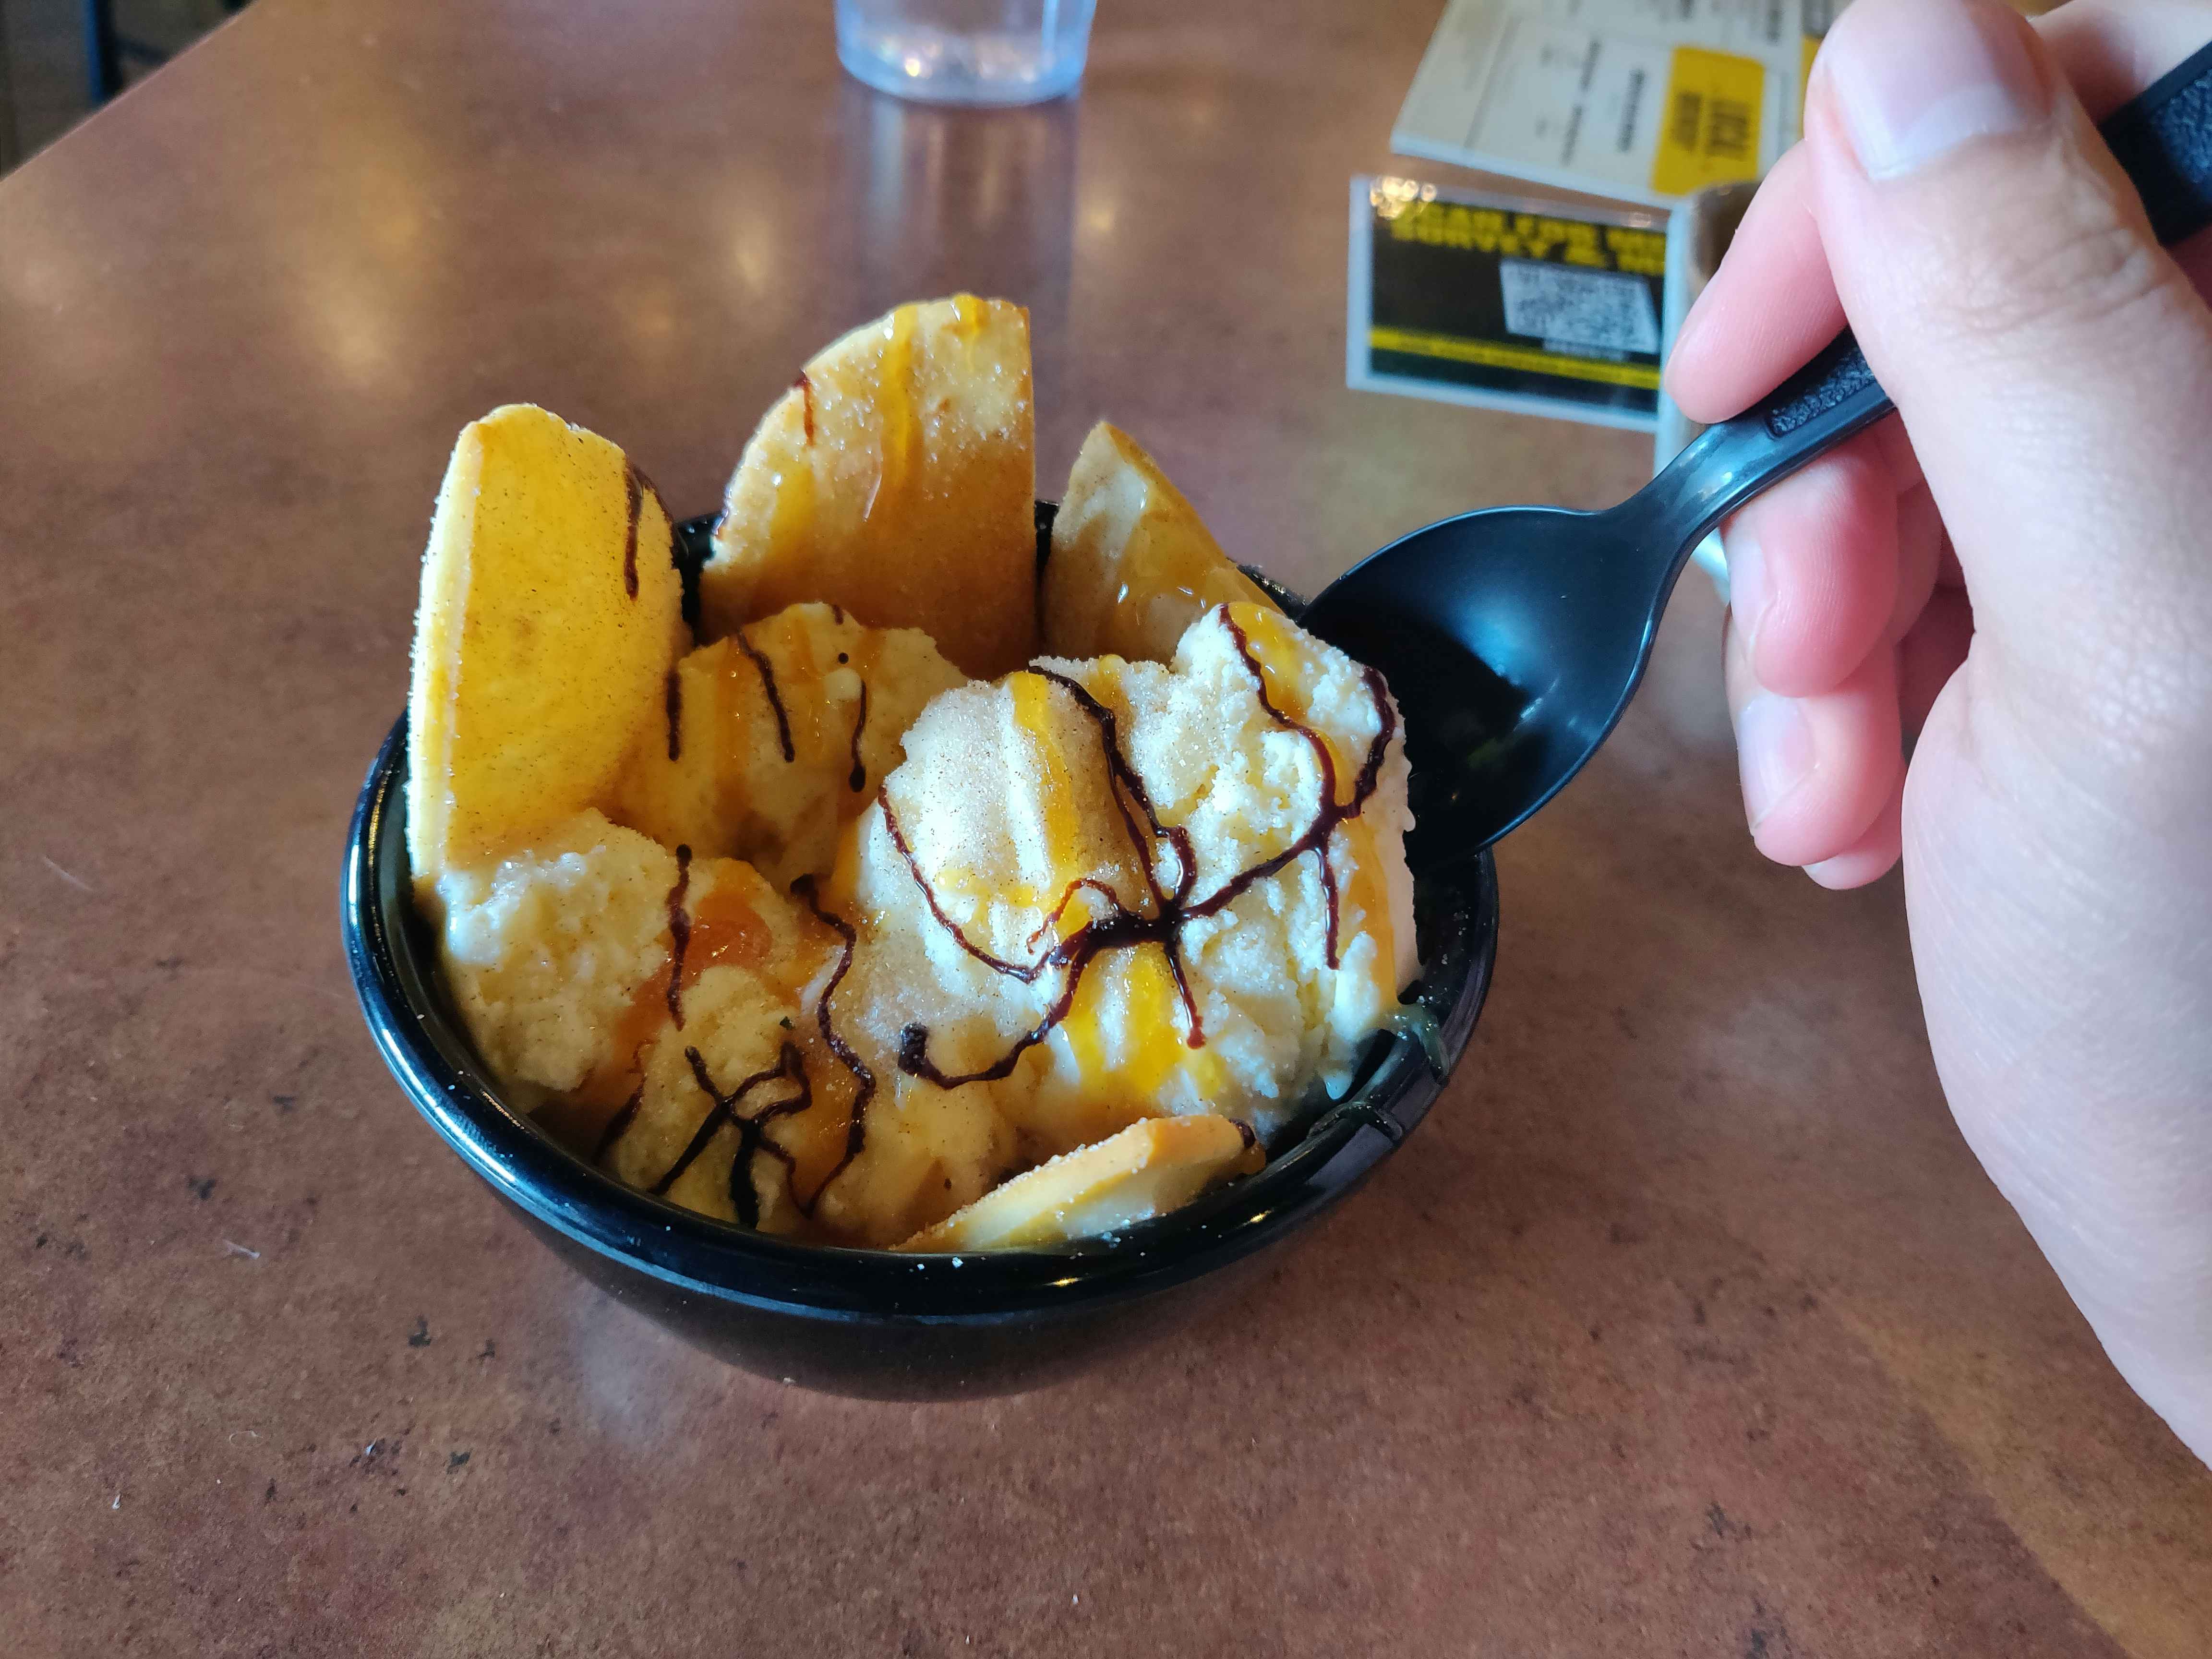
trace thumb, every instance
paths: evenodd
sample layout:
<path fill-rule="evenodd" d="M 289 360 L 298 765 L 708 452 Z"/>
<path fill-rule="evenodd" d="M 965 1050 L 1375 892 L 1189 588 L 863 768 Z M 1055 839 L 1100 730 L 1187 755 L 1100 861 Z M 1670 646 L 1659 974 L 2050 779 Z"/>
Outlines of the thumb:
<path fill-rule="evenodd" d="M 2150 233 L 2142 208 L 2033 27 L 1996 0 L 1856 0 L 1822 46 L 1807 100 L 1814 216 L 1840 297 L 1870 363 L 1898 405 L 1972 590 L 1980 651 L 1994 647 L 1991 671 L 2032 683 L 2030 697 L 2085 708 L 2082 691 L 2109 701 L 2134 663 L 2194 660 L 2212 620 L 2212 567 L 2202 552 L 2212 527 L 2212 313 Z M 2208 688 L 2175 686 L 2202 705 Z"/>

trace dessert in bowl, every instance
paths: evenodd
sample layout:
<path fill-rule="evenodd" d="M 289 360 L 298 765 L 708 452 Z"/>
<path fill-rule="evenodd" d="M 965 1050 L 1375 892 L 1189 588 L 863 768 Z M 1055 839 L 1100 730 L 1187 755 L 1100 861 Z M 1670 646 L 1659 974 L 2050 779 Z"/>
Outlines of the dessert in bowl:
<path fill-rule="evenodd" d="M 1480 1006 L 1495 920 L 1488 864 L 1417 887 L 1404 866 L 1407 760 L 1387 685 L 1296 626 L 1286 600 L 1237 569 L 1133 441 L 1103 425 L 1087 440 L 1056 516 L 1034 507 L 1025 319 L 1016 307 L 962 298 L 898 310 L 817 355 L 749 443 L 714 526 L 673 524 L 648 481 L 615 447 L 532 408 L 501 409 L 464 431 L 441 493 L 425 567 L 410 715 L 364 790 L 349 869 L 347 927 L 365 1009 L 397 1075 L 465 1158 L 592 1275 L 754 1369 L 860 1391 L 912 1394 L 1000 1385 L 1076 1353 L 1080 1327 L 1223 1266 L 1319 1208 L 1418 1121 Z"/>

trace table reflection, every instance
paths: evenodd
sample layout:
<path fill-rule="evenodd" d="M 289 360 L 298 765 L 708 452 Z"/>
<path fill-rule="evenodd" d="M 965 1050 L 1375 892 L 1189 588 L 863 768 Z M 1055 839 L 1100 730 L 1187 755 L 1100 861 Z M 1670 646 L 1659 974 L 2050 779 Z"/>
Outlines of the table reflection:
<path fill-rule="evenodd" d="M 1080 103 L 1078 99 L 1009 110 L 955 109 L 913 104 L 870 91 L 848 79 L 841 88 L 836 114 L 843 178 L 839 199 L 857 205 L 845 218 L 845 252 L 861 276 L 862 315 L 878 313 L 902 301 L 965 290 L 1016 301 L 1030 307 L 1038 400 L 1044 404 L 1064 383 Z"/>

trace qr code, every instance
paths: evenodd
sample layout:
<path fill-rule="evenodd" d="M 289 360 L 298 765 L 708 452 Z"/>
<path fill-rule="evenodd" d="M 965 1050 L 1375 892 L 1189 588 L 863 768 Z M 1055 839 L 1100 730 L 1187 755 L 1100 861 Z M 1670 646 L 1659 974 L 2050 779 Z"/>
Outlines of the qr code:
<path fill-rule="evenodd" d="M 1698 91 L 1682 91 L 1674 95 L 1668 141 L 1679 149 L 1735 162 L 1747 161 L 1751 155 L 1753 112 L 1749 103 L 1717 96 L 1710 99 Z"/>
<path fill-rule="evenodd" d="M 1543 340 L 1547 346 L 1655 356 L 1659 349 L 1658 328 L 1648 282 L 1639 276 L 1508 258 L 1499 264 L 1506 331 Z"/>

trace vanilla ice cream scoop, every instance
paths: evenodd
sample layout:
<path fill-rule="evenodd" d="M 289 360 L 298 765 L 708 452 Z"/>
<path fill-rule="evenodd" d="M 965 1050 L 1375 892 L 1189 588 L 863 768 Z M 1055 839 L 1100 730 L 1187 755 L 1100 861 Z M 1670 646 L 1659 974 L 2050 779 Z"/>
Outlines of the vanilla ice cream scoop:
<path fill-rule="evenodd" d="M 884 775 L 902 759 L 902 737 L 930 698 L 966 679 L 916 629 L 869 629 L 833 604 L 802 602 L 686 653 L 666 678 L 662 720 L 634 750 L 610 804 L 612 817 L 669 846 L 689 845 L 696 854 L 744 857 L 781 888 L 808 872 L 827 872 L 842 826 L 860 814 Z"/>
<path fill-rule="evenodd" d="M 901 1094 L 981 1095 L 1012 1125 L 1029 1163 L 1092 1142 L 1146 1116 L 1206 1112 L 1241 1120 L 1267 1136 L 1294 1115 L 1316 1083 L 1341 1093 L 1365 1039 L 1389 1019 L 1414 971 L 1411 882 L 1403 860 L 1407 774 L 1395 707 L 1382 681 L 1266 606 L 1217 606 L 1187 630 L 1173 664 L 1041 659 L 1031 670 L 942 696 L 907 734 L 907 759 L 861 822 L 851 880 L 860 940 L 853 982 L 854 1028 L 897 1071 Z"/>

